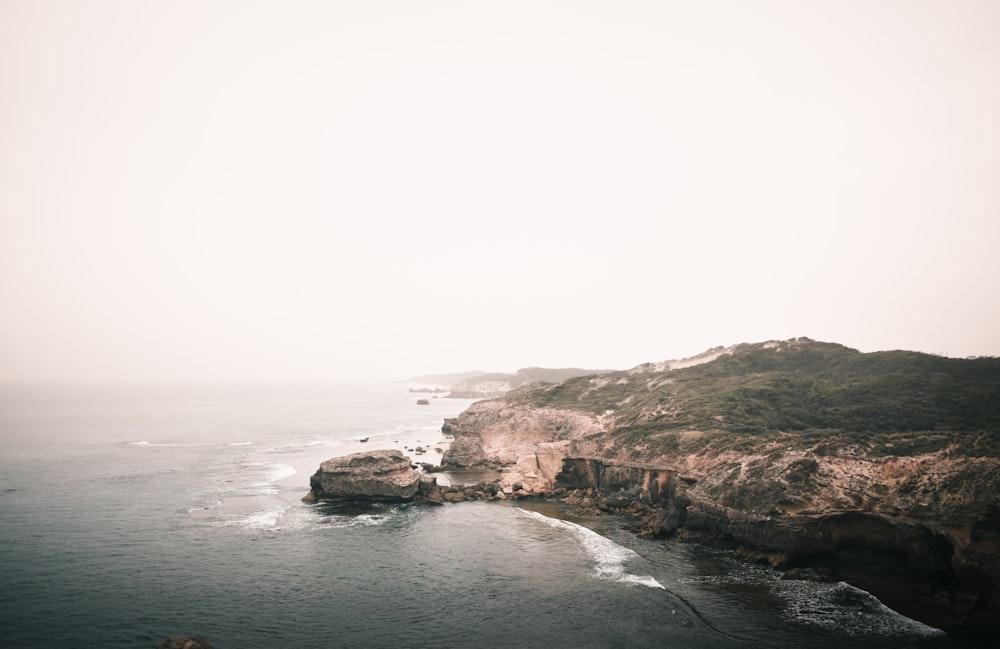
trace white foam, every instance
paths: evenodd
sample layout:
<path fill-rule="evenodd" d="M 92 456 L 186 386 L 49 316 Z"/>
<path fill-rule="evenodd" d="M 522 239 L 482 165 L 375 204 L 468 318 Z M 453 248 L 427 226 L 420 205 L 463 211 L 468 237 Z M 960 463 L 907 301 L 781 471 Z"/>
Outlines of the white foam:
<path fill-rule="evenodd" d="M 287 464 L 278 463 L 269 466 L 269 470 L 264 480 L 259 482 L 253 483 L 250 487 L 272 487 L 273 483 L 289 477 L 297 473 L 295 468 Z"/>
<path fill-rule="evenodd" d="M 814 584 L 806 582 L 782 581 L 782 590 L 785 597 L 785 614 L 788 618 L 814 626 L 839 630 L 850 635 L 905 636 L 929 637 L 945 635 L 943 631 L 907 617 L 890 608 L 868 592 L 843 582 L 828 584 Z"/>
<path fill-rule="evenodd" d="M 390 519 L 384 515 L 364 514 L 353 517 L 353 525 L 373 526 L 380 525 L 388 521 Z"/>
<path fill-rule="evenodd" d="M 253 442 L 251 441 L 245 441 L 241 442 L 233 442 L 228 444 L 228 446 L 232 447 L 243 446 L 248 446 L 253 444 Z"/>
<path fill-rule="evenodd" d="M 306 526 L 310 529 L 320 531 L 334 529 L 339 529 L 357 527 L 371 527 L 384 524 L 392 520 L 389 516 L 378 514 L 363 514 L 361 515 L 330 515 L 317 517 L 310 520 Z"/>
<path fill-rule="evenodd" d="M 899 637 L 933 637 L 945 635 L 943 631 L 907 617 L 890 608 L 868 592 L 843 582 L 829 583 L 781 579 L 781 572 L 760 566 L 737 564 L 724 574 L 695 576 L 681 579 L 682 583 L 726 584 L 752 584 L 764 587 L 781 598 L 784 618 L 790 621 L 856 636 Z"/>
<path fill-rule="evenodd" d="M 257 512 L 251 514 L 236 523 L 251 529 L 275 528 L 279 520 L 288 507 L 285 507 L 280 509 Z"/>
<path fill-rule="evenodd" d="M 316 440 L 298 443 L 267 447 L 262 449 L 261 453 L 267 454 L 272 453 L 298 453 L 302 452 L 306 449 L 319 446 L 330 446 L 343 440 L 324 441 L 322 440 Z"/>
<path fill-rule="evenodd" d="M 653 588 L 666 589 L 656 579 L 648 575 L 642 576 L 630 574 L 625 567 L 626 562 L 639 556 L 633 551 L 583 526 L 570 522 L 548 517 L 532 511 L 518 509 L 520 512 L 553 528 L 567 530 L 573 535 L 590 558 L 594 561 L 596 574 L 599 578 L 637 584 Z"/>
<path fill-rule="evenodd" d="M 296 469 L 290 465 L 286 464 L 276 464 L 273 469 L 268 478 L 268 482 L 276 482 L 291 476 L 297 473 Z"/>

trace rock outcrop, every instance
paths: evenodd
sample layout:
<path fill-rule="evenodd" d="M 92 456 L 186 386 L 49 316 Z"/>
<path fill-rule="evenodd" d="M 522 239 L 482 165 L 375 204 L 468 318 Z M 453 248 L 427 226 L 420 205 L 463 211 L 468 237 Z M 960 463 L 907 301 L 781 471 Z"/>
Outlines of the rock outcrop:
<path fill-rule="evenodd" d="M 397 450 L 373 450 L 330 459 L 323 462 L 317 471 L 310 479 L 311 490 L 303 500 L 307 502 L 344 502 L 353 501 L 376 502 L 406 502 L 414 500 L 421 489 L 421 474 L 412 467 L 410 459 Z M 427 484 L 424 490 L 429 490 L 431 485 Z"/>
<path fill-rule="evenodd" d="M 518 491 L 541 494 L 552 489 L 573 440 L 578 440 L 602 430 L 598 419 L 584 414 L 555 409 L 535 409 L 512 406 L 500 401 L 481 401 L 472 405 L 458 417 L 446 420 L 441 431 L 454 437 L 453 441 L 442 457 L 442 467 L 488 466 L 505 470 L 500 479 L 500 488 L 510 491 L 516 483 L 520 486 Z"/>
<path fill-rule="evenodd" d="M 780 568 L 811 568 L 869 590 L 895 609 L 924 622 L 975 639 L 996 631 L 1000 604 L 1000 536 L 996 527 L 1000 515 L 992 495 L 975 496 L 953 487 L 966 469 L 977 473 L 985 490 L 1000 487 L 996 463 L 977 462 L 969 457 L 953 463 L 938 457 L 933 474 L 912 474 L 891 493 L 872 480 L 897 472 L 895 457 L 874 470 L 868 459 L 843 462 L 843 458 L 791 459 L 729 458 L 702 475 L 676 467 L 643 465 L 595 458 L 566 458 L 555 487 L 575 490 L 568 502 L 592 513 L 607 511 L 631 517 L 634 530 L 644 536 L 701 542 L 733 549 L 745 558 Z M 938 499 L 952 502 L 947 509 L 930 508 L 927 502 L 930 486 L 937 487 Z M 877 500 L 863 501 L 865 492 L 877 494 Z"/>

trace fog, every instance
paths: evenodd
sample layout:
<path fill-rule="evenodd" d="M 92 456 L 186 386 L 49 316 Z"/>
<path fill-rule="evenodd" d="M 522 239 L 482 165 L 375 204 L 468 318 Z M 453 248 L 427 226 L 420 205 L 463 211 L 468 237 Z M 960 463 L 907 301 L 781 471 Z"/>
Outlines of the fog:
<path fill-rule="evenodd" d="M 360 377 L 404 378 L 421 373 L 528 366 L 614 368 L 692 355 L 717 345 L 807 336 L 869 351 L 900 348 L 958 356 L 1000 354 L 1000 2 L 987 1 L 704 2 L 182 1 L 177 2 L 0 0 L 0 380 L 309 380 Z"/>

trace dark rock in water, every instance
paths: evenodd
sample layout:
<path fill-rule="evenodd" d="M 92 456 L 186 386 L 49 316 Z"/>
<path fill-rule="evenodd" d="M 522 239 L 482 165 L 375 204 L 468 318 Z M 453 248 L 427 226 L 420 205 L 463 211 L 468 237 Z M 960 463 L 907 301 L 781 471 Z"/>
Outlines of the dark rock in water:
<path fill-rule="evenodd" d="M 213 649 L 207 640 L 201 636 L 195 635 L 191 636 L 170 636 L 156 649 Z"/>
<path fill-rule="evenodd" d="M 416 403 L 418 405 L 429 405 L 430 401 L 427 399 L 418 399 Z"/>
<path fill-rule="evenodd" d="M 311 491 L 302 499 L 306 502 L 346 502 L 353 501 L 376 502 L 411 502 L 419 491 L 420 474 L 412 468 L 410 459 L 397 450 L 376 450 L 334 458 L 324 461 L 317 472 L 310 479 Z"/>
<path fill-rule="evenodd" d="M 440 505 L 443 503 L 442 492 L 437 483 L 436 478 L 429 476 L 421 476 L 418 489 L 417 499 L 423 502 L 434 505 Z"/>

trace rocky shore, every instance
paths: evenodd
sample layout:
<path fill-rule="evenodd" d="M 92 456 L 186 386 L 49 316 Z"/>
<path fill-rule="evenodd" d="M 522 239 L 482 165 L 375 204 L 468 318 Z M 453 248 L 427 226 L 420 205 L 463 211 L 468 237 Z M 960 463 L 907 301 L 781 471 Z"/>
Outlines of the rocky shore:
<path fill-rule="evenodd" d="M 670 469 L 609 463 L 590 458 L 566 458 L 564 469 L 550 489 L 528 488 L 518 482 L 502 485 L 501 480 L 436 488 L 424 501 L 434 503 L 454 503 L 477 500 L 552 499 L 571 507 L 577 516 L 618 515 L 626 528 L 645 538 L 698 543 L 731 550 L 736 557 L 785 571 L 786 577 L 845 581 L 873 593 L 893 609 L 964 639 L 980 642 L 996 637 L 999 621 L 997 611 L 998 555 L 994 533 L 975 524 L 962 531 L 900 516 L 888 516 L 857 510 L 805 510 L 791 516 L 734 509 L 706 499 L 695 488 L 698 484 Z"/>
<path fill-rule="evenodd" d="M 489 467 L 503 472 L 495 483 L 449 488 L 442 500 L 556 498 L 589 514 L 609 513 L 624 516 L 630 529 L 647 538 L 710 544 L 797 575 L 843 580 L 865 589 L 896 610 L 962 638 L 991 642 L 1000 632 L 1000 386 L 998 359 L 956 361 L 903 352 L 869 356 L 837 345 L 800 339 L 708 351 L 701 357 L 512 392 L 500 398 L 476 403 L 441 429 L 454 438 L 442 461 L 444 468 Z"/>
<path fill-rule="evenodd" d="M 870 591 L 898 611 L 966 639 L 978 641 L 993 636 L 997 628 L 996 604 L 998 576 L 996 534 L 977 522 L 968 529 L 902 515 L 898 501 L 887 513 L 885 508 L 818 508 L 787 511 L 788 490 L 762 510 L 769 492 L 751 484 L 712 484 L 673 468 L 587 457 L 562 456 L 550 482 L 539 469 L 522 474 L 527 461 L 511 463 L 498 479 L 469 484 L 438 485 L 433 473 L 447 470 L 449 466 L 416 465 L 399 451 L 374 450 L 325 461 L 311 479 L 312 488 L 305 502 L 412 502 L 440 505 L 465 502 L 540 499 L 559 501 L 579 515 L 617 515 L 626 527 L 644 538 L 701 543 L 732 550 L 737 557 L 783 569 L 790 578 L 843 580 Z M 819 468 L 791 461 L 783 472 L 785 480 L 798 481 L 806 479 L 792 472 L 818 473 Z M 997 512 L 983 511 L 984 520 L 991 520 Z M 731 506 L 740 498 L 745 500 L 741 507 Z"/>
<path fill-rule="evenodd" d="M 1000 632 L 1000 359 L 946 359 L 908 352 L 865 354 L 838 345 L 801 339 L 713 349 L 695 358 L 639 366 L 628 371 L 573 378 L 559 384 L 525 386 L 494 399 L 476 402 L 441 428 L 452 439 L 438 467 L 412 465 L 400 455 L 391 459 L 396 468 L 386 473 L 407 484 L 405 492 L 390 491 L 385 497 L 438 504 L 477 500 L 556 499 L 586 515 L 615 514 L 640 536 L 666 541 L 697 542 L 732 550 L 737 556 L 784 570 L 788 576 L 842 580 L 869 591 L 895 610 L 964 639 L 989 645 Z M 333 484 L 344 481 L 344 463 L 331 460 L 313 478 L 309 499 L 321 501 L 341 498 Z M 486 468 L 499 472 L 497 479 L 470 485 L 437 485 L 433 472 Z M 366 487 L 359 493 L 366 500 L 379 490 Z M 370 461 L 353 460 L 356 469 Z"/>

